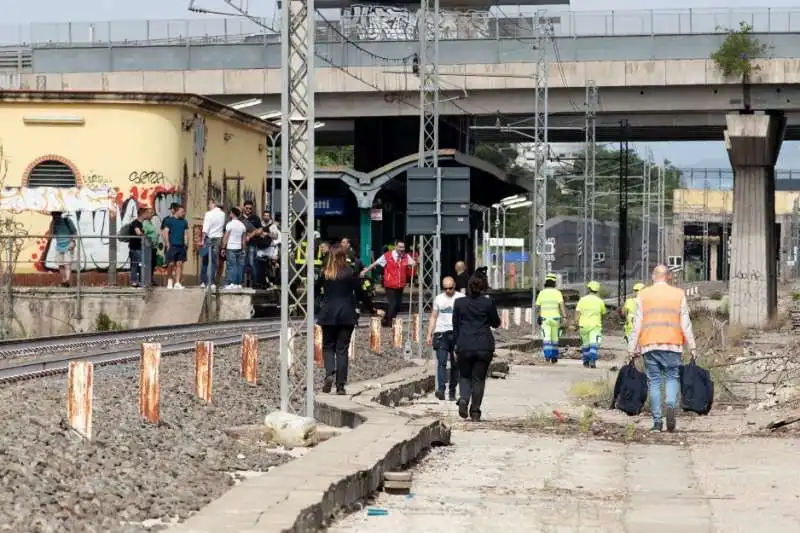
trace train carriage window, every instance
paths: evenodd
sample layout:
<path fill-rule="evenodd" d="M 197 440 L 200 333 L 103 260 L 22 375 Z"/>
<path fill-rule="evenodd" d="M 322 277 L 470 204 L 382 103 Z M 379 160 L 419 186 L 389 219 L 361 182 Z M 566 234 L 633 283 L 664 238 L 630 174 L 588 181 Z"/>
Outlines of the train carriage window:
<path fill-rule="evenodd" d="M 67 188 L 77 187 L 77 180 L 74 171 L 66 164 L 60 161 L 54 160 L 45 160 L 34 166 L 29 173 L 27 181 L 27 187 L 31 188 L 38 187 L 44 187 Z"/>

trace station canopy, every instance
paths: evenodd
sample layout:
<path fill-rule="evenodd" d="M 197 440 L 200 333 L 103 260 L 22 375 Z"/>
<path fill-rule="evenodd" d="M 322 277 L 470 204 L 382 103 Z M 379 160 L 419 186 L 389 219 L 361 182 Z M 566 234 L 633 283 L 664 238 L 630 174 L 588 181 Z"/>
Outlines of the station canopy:
<path fill-rule="evenodd" d="M 110 209 L 113 205 L 116 195 L 115 191 L 107 189 L 39 187 L 30 188 L 21 187 L 0 189 L 0 211 L 49 213 L 56 212 L 68 212 L 91 211 Z"/>

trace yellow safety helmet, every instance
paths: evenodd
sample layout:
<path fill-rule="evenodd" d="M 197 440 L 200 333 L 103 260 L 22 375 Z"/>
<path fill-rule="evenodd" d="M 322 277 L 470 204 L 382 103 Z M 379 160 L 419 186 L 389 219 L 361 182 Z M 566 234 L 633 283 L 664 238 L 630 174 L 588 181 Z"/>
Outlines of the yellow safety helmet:
<path fill-rule="evenodd" d="M 552 273 L 548 273 L 545 278 L 546 281 L 558 281 L 556 274 Z"/>
<path fill-rule="evenodd" d="M 643 283 L 639 282 L 638 281 L 635 285 L 634 283 L 633 290 L 634 292 L 638 292 L 646 287 L 645 286 Z"/>
<path fill-rule="evenodd" d="M 600 286 L 599 282 L 592 280 L 594 281 L 589 281 L 586 286 L 590 291 L 595 292 L 599 292 L 600 288 Z"/>

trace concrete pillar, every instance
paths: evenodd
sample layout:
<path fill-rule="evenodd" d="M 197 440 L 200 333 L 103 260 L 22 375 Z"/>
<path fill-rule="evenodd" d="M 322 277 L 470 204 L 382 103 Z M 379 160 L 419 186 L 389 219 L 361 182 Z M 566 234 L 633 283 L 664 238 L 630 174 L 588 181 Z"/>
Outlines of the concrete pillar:
<path fill-rule="evenodd" d="M 734 174 L 732 245 L 730 292 L 730 323 L 751 327 L 761 327 L 777 313 L 777 252 L 775 229 L 775 184 L 774 167 L 782 144 L 786 121 L 782 114 L 743 114 L 733 113 L 726 116 L 727 128 L 725 134 L 725 141 Z"/>

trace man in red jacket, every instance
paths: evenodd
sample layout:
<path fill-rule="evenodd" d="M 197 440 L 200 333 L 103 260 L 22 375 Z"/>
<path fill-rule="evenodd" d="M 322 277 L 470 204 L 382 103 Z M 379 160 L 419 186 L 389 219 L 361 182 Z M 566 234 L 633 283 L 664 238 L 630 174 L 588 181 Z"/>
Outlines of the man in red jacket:
<path fill-rule="evenodd" d="M 397 315 L 400 306 L 402 302 L 403 291 L 409 279 L 408 267 L 416 265 L 414 261 L 406 252 L 403 240 L 397 240 L 394 249 L 383 254 L 373 263 L 360 272 L 362 277 L 379 265 L 383 268 L 383 283 L 388 303 L 388 308 L 382 322 L 384 327 L 388 327 L 392 325 L 393 320 Z"/>

